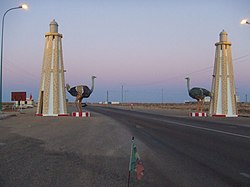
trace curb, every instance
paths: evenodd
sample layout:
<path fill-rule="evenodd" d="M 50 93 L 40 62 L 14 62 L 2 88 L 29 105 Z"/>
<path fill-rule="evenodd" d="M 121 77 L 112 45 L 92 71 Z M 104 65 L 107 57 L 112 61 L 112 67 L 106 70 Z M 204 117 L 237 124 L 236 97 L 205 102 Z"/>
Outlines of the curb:
<path fill-rule="evenodd" d="M 72 112 L 72 116 L 75 117 L 90 117 L 90 112 Z"/>
<path fill-rule="evenodd" d="M 250 115 L 237 115 L 240 117 L 250 118 Z"/>

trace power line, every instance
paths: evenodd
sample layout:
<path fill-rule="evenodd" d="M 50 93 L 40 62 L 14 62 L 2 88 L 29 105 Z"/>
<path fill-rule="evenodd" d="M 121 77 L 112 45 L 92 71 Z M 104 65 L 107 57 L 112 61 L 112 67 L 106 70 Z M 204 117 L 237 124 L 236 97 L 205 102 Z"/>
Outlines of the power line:
<path fill-rule="evenodd" d="M 171 80 L 174 79 L 182 77 L 189 75 L 195 74 L 203 72 L 205 72 L 212 69 L 213 67 L 214 66 L 210 66 L 205 68 L 200 69 L 187 73 L 180 74 L 163 80 L 151 82 L 150 83 L 138 84 L 130 85 L 133 86 L 148 86 L 152 85 L 161 84 Z M 250 56 L 250 53 L 245 55 L 232 59 L 232 61 L 237 63 L 242 62 L 244 62 L 248 60 L 249 59 L 242 59 L 249 56 Z M 250 59 L 249 60 L 250 62 Z"/>
<path fill-rule="evenodd" d="M 17 67 L 14 63 L 9 60 L 5 58 L 4 57 L 4 61 L 8 63 L 3 64 L 5 65 L 4 68 L 5 69 L 8 71 L 16 72 L 18 73 L 16 74 L 21 73 L 23 77 L 24 76 L 34 79 L 32 80 L 37 80 L 34 78 L 38 76 L 36 76 L 26 69 L 21 66 L 22 67 Z M 7 66 L 9 67 L 6 67 Z"/>

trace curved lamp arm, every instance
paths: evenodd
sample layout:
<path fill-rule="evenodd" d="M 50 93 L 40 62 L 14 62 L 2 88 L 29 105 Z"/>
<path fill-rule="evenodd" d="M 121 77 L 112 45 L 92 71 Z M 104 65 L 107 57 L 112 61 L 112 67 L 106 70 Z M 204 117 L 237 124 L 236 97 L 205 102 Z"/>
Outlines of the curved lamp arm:
<path fill-rule="evenodd" d="M 3 52 L 3 44 L 4 28 L 4 23 L 6 14 L 10 11 L 13 10 L 22 8 L 23 9 L 28 9 L 28 5 L 24 4 L 21 5 L 17 7 L 14 7 L 7 10 L 4 14 L 2 18 L 2 25 L 1 40 L 1 57 L 0 62 L 1 60 L 0 69 L 0 112 L 2 112 L 2 68 Z"/>

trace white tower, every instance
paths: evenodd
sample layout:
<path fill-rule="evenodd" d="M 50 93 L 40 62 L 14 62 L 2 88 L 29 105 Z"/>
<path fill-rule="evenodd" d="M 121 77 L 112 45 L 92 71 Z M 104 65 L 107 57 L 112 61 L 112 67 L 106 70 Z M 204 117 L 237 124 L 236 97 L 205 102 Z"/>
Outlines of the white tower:
<path fill-rule="evenodd" d="M 232 60 L 231 49 L 231 44 L 228 40 L 227 37 L 227 33 L 223 30 L 220 34 L 220 41 L 215 44 L 216 48 L 215 60 L 214 65 L 214 70 L 212 82 L 212 96 L 210 104 L 210 110 L 209 112 L 211 116 L 237 117 L 237 106 L 235 90 L 234 79 Z"/>
<path fill-rule="evenodd" d="M 63 35 L 58 33 L 58 24 L 54 20 L 50 22 L 50 32 L 45 34 L 45 44 L 43 60 L 41 76 L 40 83 L 40 89 L 39 94 L 37 111 L 37 115 L 44 116 L 54 116 L 67 115 L 66 100 L 65 88 L 64 69 L 63 63 L 62 46 L 61 39 Z"/>

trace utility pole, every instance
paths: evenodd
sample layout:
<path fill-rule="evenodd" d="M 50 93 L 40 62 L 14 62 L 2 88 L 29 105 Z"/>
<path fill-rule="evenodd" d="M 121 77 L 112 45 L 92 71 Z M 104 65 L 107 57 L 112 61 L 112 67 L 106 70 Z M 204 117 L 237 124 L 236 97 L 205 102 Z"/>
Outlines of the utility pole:
<path fill-rule="evenodd" d="M 162 101 L 162 105 L 163 103 L 163 87 L 161 91 L 162 95 L 162 99 L 161 97 Z"/>
<path fill-rule="evenodd" d="M 127 104 L 127 96 L 128 90 L 123 91 L 125 92 L 125 99 L 124 99 Z"/>
<path fill-rule="evenodd" d="M 122 85 L 122 104 L 123 102 L 123 89 L 124 85 Z"/>
<path fill-rule="evenodd" d="M 107 105 L 109 102 L 109 93 L 107 89 Z"/>

